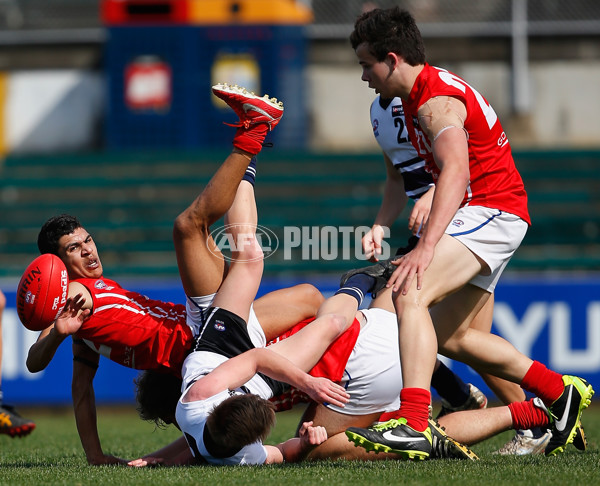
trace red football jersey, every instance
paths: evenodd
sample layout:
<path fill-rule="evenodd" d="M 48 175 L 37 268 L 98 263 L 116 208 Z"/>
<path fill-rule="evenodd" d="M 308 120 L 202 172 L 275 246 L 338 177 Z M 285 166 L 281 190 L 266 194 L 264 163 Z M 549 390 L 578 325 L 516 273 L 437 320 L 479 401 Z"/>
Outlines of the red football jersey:
<path fill-rule="evenodd" d="M 336 382 L 341 380 L 347 363 L 351 353 L 357 341 L 360 330 L 360 322 L 355 318 L 347 330 L 334 341 L 329 346 L 317 364 L 310 370 L 309 374 L 316 377 L 324 377 Z M 313 317 L 304 320 L 295 325 L 277 338 L 269 342 L 268 345 L 290 337 L 315 320 L 317 318 Z"/>
<path fill-rule="evenodd" d="M 418 124 L 417 109 L 431 98 L 437 96 L 451 96 L 459 99 L 466 105 L 467 115 L 464 124 L 468 137 L 470 180 L 461 206 L 476 205 L 502 210 L 519 216 L 530 225 L 530 219 L 527 207 L 527 197 L 521 177 L 515 166 L 507 136 L 502 127 L 494 110 L 484 97 L 458 76 L 443 69 L 425 64 L 424 68 L 417 78 L 408 99 L 404 100 L 405 116 L 411 142 L 421 157 L 426 160 L 427 167 L 436 181 L 441 171 L 435 163 L 431 149 L 433 145 Z"/>
<path fill-rule="evenodd" d="M 186 310 L 185 305 L 152 300 L 136 292 L 123 289 L 117 282 L 104 278 L 98 279 L 80 279 L 74 280 L 85 286 L 93 297 L 93 313 L 83 324 L 75 336 L 84 340 L 98 352 L 111 360 L 127 367 L 144 370 L 149 369 L 167 371 L 180 376 L 182 364 L 193 343 L 192 331 L 186 323 Z"/>

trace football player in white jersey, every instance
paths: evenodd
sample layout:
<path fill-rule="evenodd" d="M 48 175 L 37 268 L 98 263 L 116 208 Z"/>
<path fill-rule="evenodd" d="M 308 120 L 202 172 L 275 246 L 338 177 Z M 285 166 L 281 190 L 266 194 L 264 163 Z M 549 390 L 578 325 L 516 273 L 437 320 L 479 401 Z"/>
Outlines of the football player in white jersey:
<path fill-rule="evenodd" d="M 395 410 L 398 405 L 399 394 L 402 387 L 397 333 L 397 325 L 391 295 L 391 289 L 379 293 L 367 309 L 357 310 L 356 317 L 360 324 L 360 332 L 346 363 L 340 383 L 350 397 L 343 407 L 333 402 L 321 403 L 311 402 L 300 421 L 296 438 L 274 446 L 264 446 L 260 443 L 255 443 L 228 457 L 217 458 L 208 452 L 209 447 L 215 447 L 205 433 L 205 420 L 198 421 L 198 415 L 193 416 L 197 423 L 187 440 L 196 445 L 193 456 L 185 441 L 181 441 L 134 461 L 130 465 L 140 467 L 156 464 L 169 465 L 189 464 L 200 461 L 215 464 L 268 463 L 278 456 L 287 461 L 335 459 L 356 460 L 376 460 L 399 459 L 393 454 L 369 452 L 349 442 L 345 430 L 350 427 L 364 427 L 378 420 L 382 412 Z M 506 430 L 525 424 L 547 425 L 549 418 L 546 408 L 536 399 L 507 406 L 451 413 L 440 418 L 439 423 L 430 419 L 429 424 L 433 438 L 430 458 L 448 458 L 476 460 L 477 456 L 467 447 L 459 443 L 474 444 Z M 257 400 L 236 405 L 237 421 L 219 411 L 214 422 L 226 422 L 215 427 L 214 434 L 219 436 L 227 434 L 226 429 L 240 427 L 238 422 L 260 410 Z M 238 356 L 236 369 L 228 375 L 235 376 L 254 371 L 254 360 Z M 179 397 L 177 389 L 172 397 L 161 387 L 161 393 L 154 394 L 155 400 L 177 402 Z M 215 400 L 208 400 L 198 413 L 208 417 L 219 397 L 215 395 Z M 171 416 L 160 417 L 163 422 L 185 427 L 171 411 Z M 149 383 L 138 383 L 138 398 L 143 389 L 153 385 Z M 253 391 L 249 389 L 228 392 L 231 395 L 239 395 Z M 279 342 L 291 344 L 297 338 L 293 336 Z M 285 368 L 294 369 L 293 363 L 286 363 Z M 351 306 L 342 304 L 345 313 Z M 440 426 L 444 427 L 452 439 L 444 433 Z M 312 431 L 316 436 L 309 439 L 308 434 Z M 163 409 L 174 409 L 172 403 Z M 330 299 L 329 306 L 333 303 L 337 296 Z M 291 350 L 298 347 L 295 342 Z M 243 462 L 239 459 L 243 451 Z"/>

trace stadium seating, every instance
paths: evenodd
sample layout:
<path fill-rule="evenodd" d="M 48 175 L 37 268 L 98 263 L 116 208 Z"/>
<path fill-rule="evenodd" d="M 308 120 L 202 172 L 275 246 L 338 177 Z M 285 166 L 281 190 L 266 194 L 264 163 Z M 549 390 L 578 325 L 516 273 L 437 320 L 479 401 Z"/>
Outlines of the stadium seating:
<path fill-rule="evenodd" d="M 39 228 L 48 217 L 64 212 L 77 215 L 97 241 L 106 271 L 115 276 L 177 276 L 177 271 L 171 236 L 173 220 L 198 194 L 228 152 L 178 153 L 171 152 L 12 157 L 6 159 L 0 169 L 0 277 L 17 277 L 37 254 L 36 239 Z M 284 227 L 305 227 L 313 237 L 325 226 L 352 227 L 371 224 L 379 206 L 385 172 L 379 154 L 334 154 L 264 152 L 258 164 L 257 194 L 260 224 L 275 232 L 282 246 L 285 236 Z M 526 184 L 533 224 L 522 245 L 509 266 L 511 270 L 600 270 L 600 152 L 555 151 L 551 152 L 523 151 L 514 155 Z M 352 246 L 342 259 L 342 236 L 338 234 L 338 251 L 313 242 L 318 259 L 303 257 L 301 248 L 294 248 L 286 256 L 281 248 L 266 260 L 266 275 L 287 272 L 337 272 L 355 266 L 354 247 L 360 240 L 351 239 Z M 391 247 L 403 246 L 408 234 L 404 217 L 392 227 Z"/>

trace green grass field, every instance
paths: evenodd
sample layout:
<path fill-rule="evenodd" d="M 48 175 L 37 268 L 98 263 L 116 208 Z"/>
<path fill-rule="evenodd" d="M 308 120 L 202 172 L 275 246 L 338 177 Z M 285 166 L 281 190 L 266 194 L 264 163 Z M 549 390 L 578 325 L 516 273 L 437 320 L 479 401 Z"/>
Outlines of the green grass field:
<path fill-rule="evenodd" d="M 136 469 L 109 466 L 93 467 L 87 466 L 76 431 L 71 409 L 20 409 L 23 415 L 35 420 L 38 426 L 31 436 L 20 439 L 0 435 L 0 485 L 72 484 L 83 485 L 106 484 L 123 486 L 136 485 L 204 484 L 225 485 L 246 485 L 283 484 L 287 486 L 317 484 L 337 485 L 346 483 L 356 485 L 382 485 L 393 484 L 414 485 L 477 486 L 509 483 L 513 485 L 600 485 L 600 458 L 598 437 L 600 437 L 600 406 L 594 403 L 584 414 L 584 423 L 589 443 L 588 452 L 582 453 L 570 446 L 562 456 L 548 458 L 544 456 L 512 457 L 495 456 L 490 454 L 513 436 L 509 431 L 472 448 L 481 457 L 479 462 L 442 460 L 421 462 L 385 461 L 369 463 L 327 462 L 287 465 L 247 467 L 195 467 Z M 155 430 L 154 426 L 139 420 L 133 407 L 101 408 L 98 415 L 99 428 L 105 452 L 125 458 L 135 458 L 160 447 L 179 436 L 174 426 L 166 430 Z M 268 441 L 274 443 L 287 439 L 293 432 L 298 418 L 296 410 L 278 414 L 278 425 Z"/>

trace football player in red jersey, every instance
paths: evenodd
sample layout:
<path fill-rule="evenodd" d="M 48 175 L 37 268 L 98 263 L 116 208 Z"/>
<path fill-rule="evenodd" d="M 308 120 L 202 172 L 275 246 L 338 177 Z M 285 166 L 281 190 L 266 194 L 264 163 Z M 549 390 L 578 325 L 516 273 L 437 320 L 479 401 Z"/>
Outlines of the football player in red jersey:
<path fill-rule="evenodd" d="M 428 220 L 414 249 L 394 262 L 394 268 L 379 264 L 382 273 L 391 274 L 388 285 L 393 288 L 395 307 L 399 322 L 399 337 L 404 387 L 401 393 L 401 407 L 396 417 L 376 427 L 353 432 L 356 440 L 368 448 L 387 447 L 405 458 L 424 459 L 429 456 L 432 441 L 427 426 L 431 378 L 437 351 L 487 372 L 517 383 L 543 400 L 557 419 L 552 425 L 552 436 L 545 450 L 546 454 L 560 453 L 573 440 L 580 423 L 581 412 L 590 403 L 593 389 L 584 379 L 568 375 L 561 375 L 530 359 L 500 337 L 469 328 L 470 322 L 487 301 L 507 263 L 520 244 L 530 223 L 524 186 L 513 160 L 508 139 L 492 107 L 478 91 L 456 75 L 426 63 L 423 41 L 411 13 L 397 8 L 377 9 L 361 14 L 349 39 L 362 68 L 362 79 L 383 98 L 402 98 L 411 142 L 433 176 L 436 187 Z"/>
<path fill-rule="evenodd" d="M 397 320 L 391 298 L 391 288 L 377 294 L 368 308 L 357 311 L 355 318 L 360 324 L 360 331 L 356 341 L 346 340 L 345 346 L 353 347 L 348 355 L 337 354 L 336 366 L 322 367 L 318 375 L 342 384 L 350 397 L 343 407 L 331 402 L 325 403 L 311 402 L 300 421 L 299 428 L 308 423 L 326 433 L 320 441 L 298 448 L 288 449 L 294 442 L 299 446 L 298 438 L 280 449 L 284 452 L 286 462 L 305 460 L 339 459 L 369 461 L 396 459 L 401 457 L 381 447 L 369 452 L 348 442 L 346 433 L 352 434 L 355 427 L 366 427 L 378 420 L 384 420 L 381 412 L 397 410 L 401 386 Z M 209 427 L 209 421 L 213 421 L 212 432 L 228 450 L 238 450 L 234 433 L 245 421 L 247 416 L 263 417 L 257 402 L 246 403 L 238 401 L 235 408 L 235 419 L 221 415 L 222 406 L 232 413 L 232 409 L 225 405 L 228 396 L 204 398 L 197 404 L 183 403 L 181 381 L 172 376 L 145 371 L 137 382 L 138 410 L 143 418 L 154 421 L 158 424 L 176 424 L 185 434 L 190 447 L 182 439 L 129 464 L 138 467 L 158 464 L 171 466 L 194 463 L 193 458 L 215 464 L 265 463 L 265 457 L 275 459 L 282 456 L 271 447 L 255 444 L 242 454 L 224 455 L 219 458 L 211 457 L 202 426 Z M 526 402 L 518 401 L 507 406 L 450 413 L 440 418 L 438 423 L 430 418 L 429 427 L 433 438 L 429 459 L 447 458 L 477 460 L 477 456 L 457 440 L 470 445 L 512 428 L 547 426 L 549 422 L 548 411 L 541 401 L 537 398 Z M 230 368 L 228 380 L 237 379 L 245 373 L 255 374 L 255 358 L 236 356 L 236 368 Z M 335 295 L 326 304 L 336 307 L 338 315 L 350 320 L 358 302 L 344 301 L 334 304 Z M 212 372 L 210 360 L 202 359 L 202 372 L 198 369 L 187 378 L 195 384 Z M 300 336 L 295 335 L 286 341 L 290 346 L 284 355 L 291 359 L 300 345 L 292 342 Z M 183 411 L 190 406 L 194 409 L 192 427 Z M 248 390 L 229 391 L 233 396 L 248 393 L 255 384 L 248 384 Z M 190 372 L 190 362 L 196 360 L 193 352 L 184 365 Z M 295 367 L 289 362 L 278 372 L 282 373 Z M 221 388 L 227 375 L 221 370 Z M 211 418 L 212 411 L 221 419 Z M 254 393 L 261 393 L 256 387 Z"/>
<path fill-rule="evenodd" d="M 74 216 L 62 215 L 49 219 L 41 229 L 38 239 L 39 252 L 57 254 L 66 265 L 70 277 L 69 299 L 61 317 L 41 333 L 37 341 L 30 349 L 27 361 L 28 370 L 35 372 L 44 369 L 51 360 L 58 347 L 69 335 L 73 336 L 74 359 L 72 389 L 77 427 L 89 464 L 125 463 L 125 460 L 103 453 L 97 430 L 93 381 L 101 354 L 122 365 L 139 369 L 150 369 L 180 375 L 183 360 L 194 343 L 195 334 L 201 325 L 203 309 L 209 305 L 220 286 L 227 271 L 225 261 L 210 236 L 211 226 L 230 209 L 236 197 L 240 181 L 245 180 L 253 184 L 256 170 L 254 156 L 260 152 L 265 135 L 279 122 L 283 113 L 283 104 L 267 97 L 258 97 L 242 89 L 219 85 L 214 88 L 215 93 L 234 99 L 241 122 L 233 141 L 233 149 L 206 187 L 191 205 L 176 218 L 173 235 L 181 279 L 186 297 L 185 305 L 152 300 L 136 292 L 124 289 L 116 282 L 104 277 L 102 264 L 94 240 Z M 250 319 L 259 319 L 264 339 L 271 340 L 302 319 L 314 316 L 324 298 L 312 285 L 301 285 L 268 294 L 254 303 Z"/>
<path fill-rule="evenodd" d="M 385 227 L 390 228 L 411 198 L 414 202 L 408 218 L 408 228 L 412 233 L 407 246 L 396 251 L 396 257 L 403 255 L 414 247 L 428 218 L 435 188 L 431 174 L 426 171 L 425 162 L 417 153 L 408 136 L 402 100 L 398 97 L 387 99 L 377 96 L 371 104 L 370 115 L 374 136 L 382 150 L 387 174 L 382 202 L 371 229 L 362 239 L 363 249 L 367 257 L 376 262 L 380 256 Z M 442 409 L 439 416 L 455 411 L 481 408 L 487 406 L 487 397 L 472 384 L 465 383 L 438 359 L 433 372 L 431 383 L 442 399 Z M 515 454 L 522 455 L 543 452 L 551 434 L 546 430 L 536 428 L 532 430 L 519 430 L 510 441 L 499 450 L 500 454 Z M 525 400 L 525 394 L 518 384 L 501 379 L 486 373 L 480 373 L 483 379 L 501 401 L 506 404 Z M 494 299 L 493 292 L 485 304 L 471 322 L 470 327 L 491 333 Z"/>

